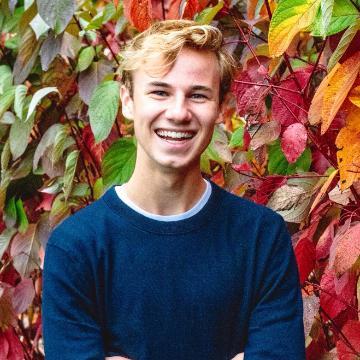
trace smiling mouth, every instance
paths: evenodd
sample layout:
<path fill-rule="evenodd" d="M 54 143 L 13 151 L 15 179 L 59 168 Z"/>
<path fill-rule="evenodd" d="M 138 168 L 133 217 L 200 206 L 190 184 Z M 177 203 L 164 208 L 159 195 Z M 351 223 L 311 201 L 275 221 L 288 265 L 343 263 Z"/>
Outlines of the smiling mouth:
<path fill-rule="evenodd" d="M 158 129 L 158 130 L 155 131 L 157 135 L 161 138 L 166 140 L 181 141 L 188 140 L 194 137 L 195 135 L 195 133 L 190 131 L 174 131 Z"/>

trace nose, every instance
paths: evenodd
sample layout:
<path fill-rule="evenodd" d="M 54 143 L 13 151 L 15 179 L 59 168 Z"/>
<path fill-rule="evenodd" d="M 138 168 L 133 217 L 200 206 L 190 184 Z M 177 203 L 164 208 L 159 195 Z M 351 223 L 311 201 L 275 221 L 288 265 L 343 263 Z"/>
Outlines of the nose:
<path fill-rule="evenodd" d="M 168 104 L 165 115 L 167 119 L 176 122 L 188 122 L 191 118 L 191 113 L 189 108 L 187 102 L 186 96 L 182 95 L 178 94 L 180 95 L 174 96 L 173 101 L 170 101 Z"/>

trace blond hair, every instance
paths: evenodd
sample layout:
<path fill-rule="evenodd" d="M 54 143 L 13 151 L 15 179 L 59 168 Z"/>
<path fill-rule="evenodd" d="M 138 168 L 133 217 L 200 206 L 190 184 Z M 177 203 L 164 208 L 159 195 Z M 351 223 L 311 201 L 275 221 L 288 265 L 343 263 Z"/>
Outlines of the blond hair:
<path fill-rule="evenodd" d="M 122 82 L 129 90 L 132 97 L 133 89 L 131 72 L 138 69 L 143 66 L 154 74 L 164 74 L 171 69 L 179 53 L 183 47 L 188 47 L 196 49 L 210 51 L 214 53 L 218 60 L 220 76 L 220 104 L 229 90 L 235 69 L 235 59 L 223 48 L 223 37 L 221 32 L 218 28 L 208 25 L 200 25 L 194 21 L 184 20 L 167 20 L 154 23 L 150 28 L 136 36 L 126 47 L 121 53 L 122 59 L 121 67 L 122 71 Z"/>

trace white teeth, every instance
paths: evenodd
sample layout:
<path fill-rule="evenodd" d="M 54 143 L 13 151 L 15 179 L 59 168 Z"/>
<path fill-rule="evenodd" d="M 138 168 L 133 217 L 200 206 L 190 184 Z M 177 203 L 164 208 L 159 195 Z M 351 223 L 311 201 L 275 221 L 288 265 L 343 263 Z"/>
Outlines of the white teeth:
<path fill-rule="evenodd" d="M 195 135 L 193 133 L 189 132 L 180 132 L 161 130 L 157 130 L 156 132 L 159 136 L 163 137 L 167 137 L 176 139 L 185 138 L 191 138 Z"/>

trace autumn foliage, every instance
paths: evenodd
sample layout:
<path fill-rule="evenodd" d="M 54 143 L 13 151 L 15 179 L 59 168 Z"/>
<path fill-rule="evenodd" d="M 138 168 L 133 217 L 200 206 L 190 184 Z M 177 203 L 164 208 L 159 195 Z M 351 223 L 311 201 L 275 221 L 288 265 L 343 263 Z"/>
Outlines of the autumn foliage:
<path fill-rule="evenodd" d="M 44 359 L 41 329 L 41 288 L 42 266 L 47 239 L 52 229 L 65 218 L 98 198 L 110 186 L 128 181 L 134 167 L 136 147 L 131 121 L 122 117 L 119 107 L 120 50 L 128 40 L 157 20 L 187 18 L 202 23 L 211 23 L 221 29 L 225 38 L 224 44 L 239 61 L 231 95 L 227 96 L 223 123 L 216 128 L 211 143 L 202 155 L 201 166 L 204 175 L 233 193 L 269 207 L 281 214 L 289 225 L 303 290 L 304 316 L 307 356 L 308 360 L 335 359 L 354 360 L 360 358 L 360 279 L 360 0 L 252 0 L 246 1 L 188 0 L 113 0 L 86 1 L 40 0 L 14 1 L 0 0 L 0 131 L 1 169 L 0 192 L 0 359 Z"/>

